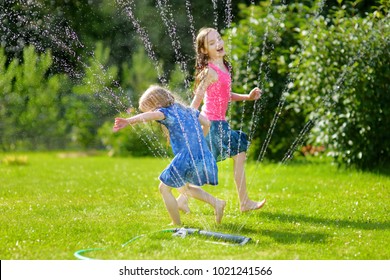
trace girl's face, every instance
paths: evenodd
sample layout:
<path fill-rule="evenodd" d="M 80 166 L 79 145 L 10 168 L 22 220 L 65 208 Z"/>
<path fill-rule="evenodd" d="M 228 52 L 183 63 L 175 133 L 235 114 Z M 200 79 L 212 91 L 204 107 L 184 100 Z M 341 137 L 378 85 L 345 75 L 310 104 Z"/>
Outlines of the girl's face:
<path fill-rule="evenodd" d="M 211 30 L 207 35 L 206 39 L 204 43 L 204 52 L 209 56 L 210 60 L 215 60 L 223 58 L 225 56 L 224 43 L 224 42 L 220 34 L 215 30 Z"/>

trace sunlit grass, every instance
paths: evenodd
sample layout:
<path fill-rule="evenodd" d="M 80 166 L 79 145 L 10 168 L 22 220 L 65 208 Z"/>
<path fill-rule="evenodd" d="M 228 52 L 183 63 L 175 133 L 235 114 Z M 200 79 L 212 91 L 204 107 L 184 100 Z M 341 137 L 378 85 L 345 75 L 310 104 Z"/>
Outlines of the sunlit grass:
<path fill-rule="evenodd" d="M 292 160 L 288 165 L 262 164 L 258 165 L 251 163 L 247 165 L 248 190 L 252 199 L 268 198 L 266 206 L 258 211 L 240 214 L 236 192 L 232 177 L 232 162 L 228 161 L 219 164 L 220 186 L 205 186 L 207 191 L 228 201 L 222 225 L 215 225 L 212 208 L 195 200 L 190 201 L 191 214 L 181 215 L 185 226 L 189 227 L 250 237 L 252 241 L 244 246 L 232 246 L 192 234 L 185 238 L 175 237 L 163 229 L 173 229 L 158 190 L 158 176 L 167 164 L 167 160 L 151 158 L 111 158 L 103 154 L 66 156 L 62 153 L 29 153 L 16 155 L 27 159 L 28 164 L 0 164 L 0 259 L 75 259 L 74 254 L 78 250 L 90 248 L 101 248 L 105 250 L 89 252 L 86 256 L 101 259 L 351 259 L 390 259 L 390 229 L 389 212 L 390 178 L 384 175 L 340 170 L 326 162 L 297 163 Z M 0 154 L 0 160 L 7 158 L 8 154 Z M 123 246 L 127 242 L 137 236 L 141 237 Z"/>
<path fill-rule="evenodd" d="M 26 156 L 20 155 L 22 156 L 11 155 L 7 155 L 1 159 L 0 163 L 2 163 L 6 165 L 24 165 L 28 164 L 28 157 Z"/>

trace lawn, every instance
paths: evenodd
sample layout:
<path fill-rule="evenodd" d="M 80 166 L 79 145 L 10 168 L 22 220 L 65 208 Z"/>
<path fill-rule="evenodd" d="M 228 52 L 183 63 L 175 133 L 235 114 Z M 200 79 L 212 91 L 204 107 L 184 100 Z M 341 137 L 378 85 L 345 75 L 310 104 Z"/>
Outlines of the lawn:
<path fill-rule="evenodd" d="M 0 260 L 73 260 L 77 251 L 90 248 L 100 248 L 104 249 L 83 254 L 90 258 L 102 259 L 167 260 L 171 259 L 194 260 L 218 259 L 223 260 L 294 260 L 385 260 L 390 259 L 390 223 L 389 216 L 390 176 L 339 169 L 325 161 L 297 161 L 293 159 L 287 165 L 247 163 L 248 194 L 254 199 L 267 198 L 267 204 L 260 210 L 247 213 L 240 213 L 232 175 L 232 161 L 219 162 L 220 186 L 205 186 L 206 190 L 216 196 L 228 200 L 222 225 L 215 225 L 212 207 L 194 200 L 190 201 L 191 214 L 182 215 L 183 224 L 187 227 L 250 237 L 252 241 L 242 246 L 236 246 L 194 234 L 181 238 L 163 230 L 173 228 L 158 190 L 158 176 L 169 160 L 153 158 L 112 158 L 100 153 L 91 154 L 51 152 L 18 154 L 15 159 L 9 154 L 0 154 Z"/>

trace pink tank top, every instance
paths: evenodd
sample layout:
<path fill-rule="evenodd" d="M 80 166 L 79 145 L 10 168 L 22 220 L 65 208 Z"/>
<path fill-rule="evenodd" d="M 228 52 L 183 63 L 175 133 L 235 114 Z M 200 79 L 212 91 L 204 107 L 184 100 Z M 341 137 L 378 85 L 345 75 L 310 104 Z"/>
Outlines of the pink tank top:
<path fill-rule="evenodd" d="M 223 71 L 218 67 L 211 63 L 207 65 L 218 73 L 218 80 L 208 86 L 204 99 L 203 105 L 201 110 L 203 115 L 204 115 L 210 120 L 225 120 L 225 117 L 229 102 L 231 98 L 231 80 L 230 73 L 226 71 Z"/>

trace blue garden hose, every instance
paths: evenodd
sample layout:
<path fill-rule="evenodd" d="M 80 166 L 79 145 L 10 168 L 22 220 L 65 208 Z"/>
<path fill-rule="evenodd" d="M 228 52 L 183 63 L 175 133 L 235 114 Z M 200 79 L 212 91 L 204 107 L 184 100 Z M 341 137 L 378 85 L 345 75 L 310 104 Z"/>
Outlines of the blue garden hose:
<path fill-rule="evenodd" d="M 247 237 L 236 235 L 227 234 L 216 232 L 207 231 L 198 229 L 190 228 L 175 228 L 171 229 L 164 229 L 153 233 L 166 232 L 172 232 L 176 236 L 180 236 L 184 238 L 187 234 L 197 234 L 216 239 L 224 241 L 228 241 L 236 244 L 241 246 L 246 244 L 252 239 Z M 74 255 L 77 259 L 84 260 L 93 260 L 93 258 L 86 257 L 84 254 L 94 251 L 105 250 L 105 248 L 90 248 L 88 249 L 84 249 L 76 251 Z M 146 234 L 142 235 L 136 236 L 131 239 L 122 245 L 123 247 L 136 240 L 144 236 Z"/>

